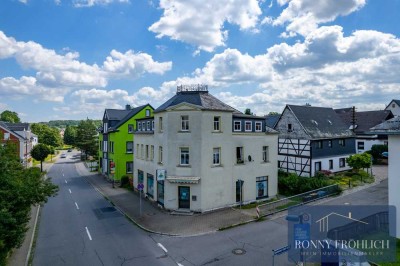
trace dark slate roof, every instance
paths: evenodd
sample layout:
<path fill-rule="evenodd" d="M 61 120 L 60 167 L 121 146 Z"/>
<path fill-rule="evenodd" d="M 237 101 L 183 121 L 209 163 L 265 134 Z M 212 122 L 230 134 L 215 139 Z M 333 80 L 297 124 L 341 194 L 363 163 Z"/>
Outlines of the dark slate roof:
<path fill-rule="evenodd" d="M 384 122 L 370 129 L 371 132 L 378 134 L 396 135 L 400 135 L 400 116 L 397 116 Z"/>
<path fill-rule="evenodd" d="M 224 103 L 218 99 L 207 92 L 203 91 L 192 91 L 190 92 L 179 92 L 163 104 L 157 108 L 154 112 L 159 112 L 164 111 L 170 107 L 178 105 L 182 103 L 186 103 L 198 106 L 202 109 L 209 110 L 227 111 L 236 112 L 241 112 Z"/>
<path fill-rule="evenodd" d="M 13 130 L 11 125 L 11 129 L 10 126 L 10 125 L 14 124 L 12 123 L 2 121 L 0 121 L 0 126 L 11 132 L 13 134 L 18 137 L 23 138 L 23 136 L 16 131 L 20 131 L 18 130 Z M 15 127 L 13 127 L 17 129 L 22 128 L 22 133 L 24 128 L 25 127 L 23 127 L 20 125 Z M 29 129 L 29 124 L 25 123 L 15 123 L 17 124 L 27 124 Z"/>
<path fill-rule="evenodd" d="M 30 130 L 30 124 L 28 123 L 14 123 L 4 122 L 10 130 L 15 131 L 24 131 L 24 129 L 26 130 Z"/>
<path fill-rule="evenodd" d="M 105 111 L 109 120 L 120 120 L 124 118 L 131 110 L 122 109 L 105 109 Z"/>
<path fill-rule="evenodd" d="M 235 118 L 253 119 L 264 120 L 264 117 L 257 116 L 253 115 L 249 115 L 240 113 L 234 113 L 233 116 Z"/>
<path fill-rule="evenodd" d="M 127 112 L 121 112 L 121 114 L 125 113 L 125 116 L 122 118 L 120 120 L 116 125 L 110 128 L 110 130 L 115 130 L 117 129 L 127 121 L 138 113 L 147 106 L 151 107 L 153 109 L 151 105 L 147 104 L 145 105 L 144 105 L 134 108 L 130 110 L 118 110 L 121 111 L 129 111 Z M 117 111 L 114 109 L 108 109 L 110 110 Z M 116 114 L 117 114 L 117 112 L 113 113 Z"/>
<path fill-rule="evenodd" d="M 358 134 L 363 134 L 368 133 L 371 128 L 393 117 L 393 115 L 390 110 L 377 110 L 373 111 L 367 111 L 355 112 L 356 125 L 354 133 Z M 346 125 L 349 129 L 352 125 L 352 108 L 343 108 L 341 109 L 335 109 L 335 111 Z"/>
<path fill-rule="evenodd" d="M 273 115 L 269 115 L 265 116 L 266 125 L 271 128 L 274 128 L 279 119 L 281 115 L 279 114 L 275 114 Z"/>
<path fill-rule="evenodd" d="M 352 132 L 340 118 L 332 108 L 318 107 L 308 106 L 286 105 L 292 111 L 307 133 L 310 137 L 314 139 L 331 138 L 336 138 L 351 137 L 355 135 Z"/>

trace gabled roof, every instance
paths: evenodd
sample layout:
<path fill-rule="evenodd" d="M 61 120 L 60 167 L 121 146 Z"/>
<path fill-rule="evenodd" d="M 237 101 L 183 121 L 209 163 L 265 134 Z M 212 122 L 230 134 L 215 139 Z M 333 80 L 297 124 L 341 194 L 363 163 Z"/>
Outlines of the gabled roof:
<path fill-rule="evenodd" d="M 400 116 L 397 116 L 384 122 L 370 129 L 371 132 L 378 134 L 396 135 L 400 135 Z"/>
<path fill-rule="evenodd" d="M 125 114 L 115 126 L 111 127 L 110 126 L 110 131 L 115 130 L 117 129 L 127 121 L 138 113 L 146 107 L 148 106 L 154 109 L 150 104 L 146 104 L 129 110 L 122 110 L 110 109 L 106 109 L 106 111 L 108 110 L 112 110 L 111 114 L 115 116 L 113 117 L 119 117 Z M 120 111 L 122 112 L 117 112 L 115 111 Z M 112 120 L 116 120 L 118 119 L 114 119 Z"/>
<path fill-rule="evenodd" d="M 400 105 L 400 100 L 394 99 L 392 99 L 386 107 L 385 110 L 390 106 L 392 102 L 395 102 L 399 107 Z"/>
<path fill-rule="evenodd" d="M 154 112 L 159 112 L 164 111 L 169 108 L 183 103 L 186 103 L 198 106 L 202 109 L 209 110 L 239 112 L 239 111 L 228 105 L 224 103 L 212 95 L 207 92 L 209 91 L 185 91 L 183 92 L 178 92 L 171 98 L 163 104 L 157 108 Z"/>
<path fill-rule="evenodd" d="M 307 106 L 287 105 L 286 107 L 291 110 L 306 132 L 312 139 L 333 138 L 337 138 L 350 137 L 354 136 L 352 132 L 344 123 L 332 108 L 320 107 Z"/>
<path fill-rule="evenodd" d="M 373 111 L 367 111 L 355 112 L 355 124 L 356 126 L 354 132 L 357 134 L 363 134 L 369 132 L 370 128 L 371 128 L 393 117 L 393 115 L 390 110 L 377 110 Z M 349 130 L 352 125 L 353 118 L 353 113 L 352 108 L 343 108 L 341 109 L 335 109 L 335 111 L 346 125 Z"/>
<path fill-rule="evenodd" d="M 269 115 L 265 116 L 266 125 L 271 128 L 274 128 L 279 119 L 281 115 L 279 114 L 275 114 L 273 115 Z"/>
<path fill-rule="evenodd" d="M 30 130 L 30 124 L 28 123 L 14 123 L 4 122 L 10 130 L 15 131 L 19 131 Z"/>
<path fill-rule="evenodd" d="M 116 120 L 118 121 L 124 118 L 131 110 L 122 109 L 105 109 L 105 112 L 108 118 L 108 120 Z"/>
<path fill-rule="evenodd" d="M 9 132 L 15 136 L 20 139 L 23 139 L 23 136 L 22 136 L 15 131 L 10 129 L 11 128 L 7 125 L 11 123 L 0 121 L 0 127 L 1 127 Z"/>

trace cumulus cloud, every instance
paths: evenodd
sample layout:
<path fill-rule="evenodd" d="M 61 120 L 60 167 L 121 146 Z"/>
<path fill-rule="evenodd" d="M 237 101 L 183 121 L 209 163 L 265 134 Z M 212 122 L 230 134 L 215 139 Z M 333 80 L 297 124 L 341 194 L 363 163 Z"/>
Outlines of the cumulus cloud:
<path fill-rule="evenodd" d="M 108 5 L 112 3 L 129 3 L 129 0 L 73 0 L 73 6 L 76 7 L 92 7 L 96 5 Z"/>
<path fill-rule="evenodd" d="M 345 16 L 358 10 L 364 6 L 366 2 L 365 0 L 317 0 L 319 1 L 311 0 L 277 0 L 278 4 L 281 6 L 287 5 L 287 6 L 278 17 L 273 21 L 273 25 L 280 26 L 286 25 L 286 32 L 281 36 L 286 37 L 293 36 L 297 34 L 304 36 L 306 36 L 317 28 L 319 24 L 333 21 L 340 16 Z"/>
<path fill-rule="evenodd" d="M 258 0 L 224 0 L 209 2 L 201 0 L 185 1 L 187 0 L 160 0 L 160 8 L 164 10 L 163 16 L 159 20 L 149 27 L 149 30 L 156 33 L 158 38 L 167 36 L 174 40 L 178 40 L 195 46 L 199 49 L 211 52 L 218 46 L 224 46 L 229 32 L 223 29 L 223 24 L 226 22 L 236 25 L 242 30 L 254 30 L 257 25 L 261 11 Z"/>

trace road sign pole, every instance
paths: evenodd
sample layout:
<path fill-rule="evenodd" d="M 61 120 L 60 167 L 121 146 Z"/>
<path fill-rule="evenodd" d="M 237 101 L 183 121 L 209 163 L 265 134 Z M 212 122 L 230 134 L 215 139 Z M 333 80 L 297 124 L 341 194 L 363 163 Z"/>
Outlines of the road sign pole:
<path fill-rule="evenodd" d="M 142 190 L 140 190 L 140 218 L 142 215 L 142 204 L 141 200 L 142 196 Z"/>

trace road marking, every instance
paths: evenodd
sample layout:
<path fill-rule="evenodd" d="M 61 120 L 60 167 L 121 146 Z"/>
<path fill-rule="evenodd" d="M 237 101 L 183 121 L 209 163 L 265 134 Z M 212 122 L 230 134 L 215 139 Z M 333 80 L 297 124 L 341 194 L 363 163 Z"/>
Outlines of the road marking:
<path fill-rule="evenodd" d="M 87 227 L 85 227 L 87 234 L 90 240 L 92 240 L 92 238 L 89 231 Z"/>
<path fill-rule="evenodd" d="M 63 176 L 64 178 L 64 173 L 62 174 Z"/>
<path fill-rule="evenodd" d="M 183 264 L 177 263 L 178 266 L 185 266 Z"/>
<path fill-rule="evenodd" d="M 66 185 L 68 183 L 66 179 L 65 181 Z"/>
<path fill-rule="evenodd" d="M 166 254 L 168 251 L 161 243 L 157 243 L 158 246 L 162 249 L 163 249 L 163 250 Z"/>
<path fill-rule="evenodd" d="M 79 211 L 79 207 L 77 203 L 75 202 L 76 207 Z"/>
<path fill-rule="evenodd" d="M 71 188 L 70 190 L 69 188 L 69 193 L 72 194 Z"/>

